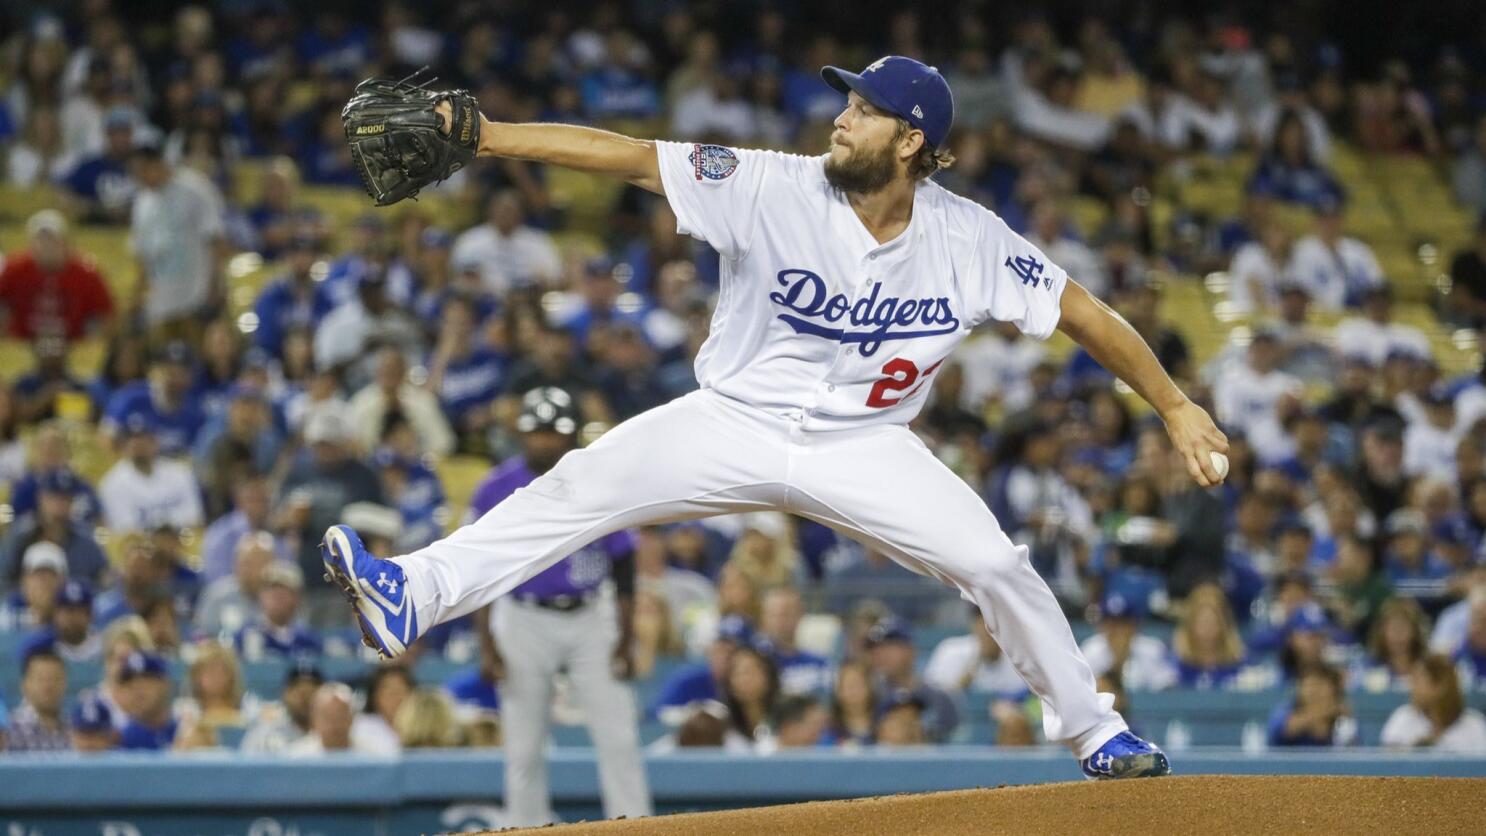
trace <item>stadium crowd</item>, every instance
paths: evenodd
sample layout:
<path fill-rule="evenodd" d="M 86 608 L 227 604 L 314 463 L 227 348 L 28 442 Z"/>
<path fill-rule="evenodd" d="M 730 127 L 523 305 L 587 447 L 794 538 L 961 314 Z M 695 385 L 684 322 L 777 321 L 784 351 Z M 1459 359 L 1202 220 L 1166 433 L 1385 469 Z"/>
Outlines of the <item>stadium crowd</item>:
<path fill-rule="evenodd" d="M 428 193 L 479 216 L 452 228 L 421 208 L 335 217 L 303 199 L 307 189 L 359 189 L 337 116 L 357 79 L 431 67 L 443 84 L 469 86 L 490 118 L 628 126 L 679 138 L 820 153 L 843 98 L 818 79 L 821 64 L 861 65 L 886 52 L 919 57 L 943 67 L 956 95 L 955 165 L 939 181 L 988 205 L 1131 322 L 1187 391 L 1211 409 L 1234 445 L 1225 486 L 1198 490 L 1174 456 L 1159 420 L 1141 413 L 1089 355 L 1030 341 L 1004 323 L 966 341 L 914 426 L 939 457 L 977 488 L 1077 620 L 1103 691 L 1290 688 L 1266 731 L 1271 745 L 1347 745 L 1359 737 L 1347 700 L 1358 692 L 1408 692 L 1380 735 L 1384 744 L 1486 753 L 1486 720 L 1465 701 L 1486 687 L 1486 370 L 1444 373 L 1430 331 L 1395 320 L 1396 278 L 1345 224 L 1349 186 L 1328 164 L 1339 147 L 1426 159 L 1444 171 L 1461 206 L 1486 217 L 1486 45 L 1437 52 L 1430 63 L 1388 61 L 1224 17 L 1053 21 L 964 2 L 935 22 L 902 10 L 851 40 L 789 22 L 829 4 L 581 4 L 581 10 L 531 11 L 500 1 L 452 3 L 449 18 L 397 0 L 358 12 L 345 3 L 176 5 L 162 17 L 110 0 L 81 0 L 60 16 L 41 3 L 4 10 L 13 34 L 0 45 L 0 172 L 8 189 L 54 189 L 60 204 L 24 219 L 24 245 L 6 249 L 0 283 L 5 352 L 31 352 L 29 371 L 0 385 L 0 481 L 10 509 L 0 547 L 1 632 L 14 640 L 5 750 L 195 749 L 218 746 L 296 757 L 338 750 L 384 753 L 407 747 L 500 744 L 498 687 L 466 622 L 433 631 L 402 664 L 373 664 L 319 570 L 318 538 L 330 523 L 350 523 L 378 554 L 405 553 L 435 540 L 465 513 L 449 496 L 445 463 L 476 456 L 493 468 L 524 450 L 515 418 L 526 391 L 557 386 L 579 403 L 585 437 L 689 390 L 717 286 L 717 254 L 678 234 L 665 201 L 625 188 L 606 209 L 597 247 L 571 246 L 574 218 L 546 170 L 515 161 L 481 161 Z M 637 530 L 632 668 L 654 696 L 646 716 L 673 728 L 654 747 L 903 746 L 962 739 L 968 693 L 983 696 L 998 745 L 1036 744 L 1039 708 L 974 611 L 882 557 L 804 520 L 763 513 Z M 1241 205 L 1225 216 L 1152 211 L 1157 182 L 1208 158 L 1254 158 Z M 1223 273 L 1224 302 L 1250 323 L 1207 358 L 1182 323 L 1163 318 L 1163 293 Z M 1486 348 L 1486 219 L 1472 243 L 1446 255 L 1453 284 L 1438 327 L 1476 328 Z M 101 262 L 75 243 L 82 228 L 127 234 L 136 264 Z M 235 314 L 230 260 L 255 253 L 272 275 Z M 278 658 L 286 671 L 279 691 L 247 690 L 242 667 Z M 920 660 L 915 630 L 964 624 Z M 1066 208 L 1075 197 L 1102 207 L 1100 227 L 1084 229 Z M 74 354 L 88 340 L 106 345 L 99 367 L 79 377 Z M 417 681 L 429 658 L 465 666 L 446 681 Z M 111 462 L 90 481 L 79 448 L 91 443 Z M 368 662 L 349 682 L 325 675 L 332 661 Z M 1309 218 L 1299 238 L 1278 217 L 1288 211 Z M 248 193 L 234 173 L 252 165 L 262 174 Z"/>

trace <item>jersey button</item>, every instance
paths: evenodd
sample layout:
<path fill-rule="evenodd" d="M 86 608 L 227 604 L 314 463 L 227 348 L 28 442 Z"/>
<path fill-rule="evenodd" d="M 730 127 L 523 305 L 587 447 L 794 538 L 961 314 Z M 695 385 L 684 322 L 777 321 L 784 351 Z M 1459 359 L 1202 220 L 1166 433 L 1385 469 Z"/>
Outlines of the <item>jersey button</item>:
<path fill-rule="evenodd" d="M 827 390 L 831 392 L 834 392 L 836 387 L 832 384 L 828 384 L 827 386 Z"/>

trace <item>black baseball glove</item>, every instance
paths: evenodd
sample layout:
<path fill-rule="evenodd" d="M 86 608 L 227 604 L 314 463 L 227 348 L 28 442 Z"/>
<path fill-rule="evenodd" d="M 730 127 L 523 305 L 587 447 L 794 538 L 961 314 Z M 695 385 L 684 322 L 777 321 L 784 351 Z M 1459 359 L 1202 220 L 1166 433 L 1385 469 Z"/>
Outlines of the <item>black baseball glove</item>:
<path fill-rule="evenodd" d="M 475 156 L 479 146 L 480 116 L 474 97 L 466 90 L 434 91 L 426 89 L 427 82 L 416 84 L 412 77 L 398 81 L 370 78 L 359 83 L 341 115 L 355 166 L 367 190 L 378 206 L 386 206 L 416 195 L 427 184 L 440 182 L 467 165 Z M 452 114 L 449 133 L 445 133 L 435 106 L 448 99 Z"/>

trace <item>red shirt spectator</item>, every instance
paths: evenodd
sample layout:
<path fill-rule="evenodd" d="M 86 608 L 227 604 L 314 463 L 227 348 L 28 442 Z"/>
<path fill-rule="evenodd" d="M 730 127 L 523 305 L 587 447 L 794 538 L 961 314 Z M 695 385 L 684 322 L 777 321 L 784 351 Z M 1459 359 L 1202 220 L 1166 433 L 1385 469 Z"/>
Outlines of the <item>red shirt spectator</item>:
<path fill-rule="evenodd" d="M 30 340 L 42 336 L 61 335 L 71 341 L 83 336 L 91 320 L 108 318 L 113 312 L 113 302 L 101 275 L 91 262 L 71 252 L 65 239 L 65 223 L 58 213 L 45 209 L 29 220 L 30 249 L 8 259 L 0 273 L 0 305 L 6 313 L 6 331 L 11 338 Z"/>

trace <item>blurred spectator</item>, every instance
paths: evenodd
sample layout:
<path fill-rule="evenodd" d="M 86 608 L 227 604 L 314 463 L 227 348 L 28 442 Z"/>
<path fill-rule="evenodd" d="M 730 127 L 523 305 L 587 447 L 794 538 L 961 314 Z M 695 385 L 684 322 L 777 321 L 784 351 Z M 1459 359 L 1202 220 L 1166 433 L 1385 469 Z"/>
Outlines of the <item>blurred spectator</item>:
<path fill-rule="evenodd" d="M 1229 366 L 1220 373 L 1213 385 L 1215 416 L 1222 425 L 1242 428 L 1261 459 L 1280 459 L 1288 452 L 1288 445 L 1281 423 L 1282 415 L 1297 406 L 1302 387 L 1300 380 L 1276 368 L 1281 358 L 1278 335 L 1270 329 L 1260 329 L 1254 333 L 1243 362 Z"/>
<path fill-rule="evenodd" d="M 383 502 L 380 486 L 375 474 L 353 455 L 354 436 L 347 420 L 338 409 L 327 407 L 313 411 L 305 421 L 303 440 L 309 451 L 286 474 L 280 488 L 275 528 L 297 538 L 298 564 L 312 575 L 323 571 L 317 545 L 327 527 L 339 522 L 345 506 L 354 502 Z"/>
<path fill-rule="evenodd" d="M 287 253 L 293 258 L 295 250 L 315 248 L 312 230 L 304 229 L 305 211 L 299 204 L 299 172 L 292 159 L 278 156 L 269 162 L 260 177 L 258 201 L 246 207 L 247 220 L 253 230 L 251 246 L 267 261 L 277 260 Z M 292 278 L 300 272 L 292 267 L 288 278 Z M 260 329 L 264 326 L 260 312 Z"/>
<path fill-rule="evenodd" d="M 1393 289 L 1386 284 L 1366 289 L 1360 298 L 1363 316 L 1344 319 L 1335 328 L 1334 335 L 1336 351 L 1343 356 L 1367 358 L 1374 366 L 1383 364 L 1390 354 L 1402 352 L 1418 357 L 1430 357 L 1431 349 L 1427 336 L 1416 327 L 1392 321 Z"/>
<path fill-rule="evenodd" d="M 1245 649 L 1226 599 L 1219 587 L 1207 585 L 1193 590 L 1189 595 L 1173 636 L 1173 651 L 1176 658 L 1177 681 L 1181 687 L 1207 690 L 1230 687 L 1236 680 L 1244 661 Z"/>
<path fill-rule="evenodd" d="M 755 512 L 741 515 L 742 528 L 726 564 L 735 566 L 740 574 L 748 580 L 757 591 L 764 592 L 774 587 L 792 585 L 797 578 L 799 555 L 793 544 L 790 517 L 780 512 Z"/>
<path fill-rule="evenodd" d="M 877 708 L 877 696 L 870 666 L 864 661 L 847 661 L 839 667 L 836 676 L 831 705 L 831 737 L 837 743 L 843 745 L 863 745 L 871 743 L 874 739 Z"/>
<path fill-rule="evenodd" d="M 77 161 L 65 151 L 58 112 L 52 104 L 37 103 L 26 116 L 24 128 L 19 139 L 9 144 L 5 167 L 6 181 L 15 187 L 27 189 L 46 185 L 63 177 Z"/>
<path fill-rule="evenodd" d="M 93 592 L 85 580 L 69 579 L 57 590 L 55 602 L 49 623 L 36 632 L 26 637 L 19 654 L 23 659 L 31 652 L 45 649 L 58 655 L 66 662 L 75 663 L 96 662 L 101 660 L 103 648 L 101 636 L 93 629 Z"/>
<path fill-rule="evenodd" d="M 1454 161 L 1453 178 L 1455 198 L 1469 211 L 1486 216 L 1486 114 L 1481 114 L 1477 120 L 1471 145 L 1460 152 Z M 1474 297 L 1480 301 L 1486 297 L 1478 294 Z"/>
<path fill-rule="evenodd" d="M 1455 655 L 1463 673 L 1471 678 L 1468 687 L 1475 688 L 1486 687 L 1486 596 L 1473 592 L 1470 598 L 1469 620 L 1464 640 L 1457 649 Z"/>
<path fill-rule="evenodd" d="M 731 730 L 756 745 L 774 735 L 770 727 L 780 695 L 778 670 L 765 654 L 751 647 L 739 647 L 729 657 L 723 682 L 723 692 L 729 712 Z"/>
<path fill-rule="evenodd" d="M 1407 598 L 1391 598 L 1380 607 L 1366 642 L 1369 666 L 1363 673 L 1362 683 L 1369 691 L 1396 691 L 1405 688 L 1416 667 L 1427 653 L 1427 624 L 1424 614 L 1415 600 Z"/>
<path fill-rule="evenodd" d="M 1009 448 L 1020 452 L 1008 457 L 1011 463 L 1002 472 L 993 475 L 988 490 L 991 496 L 990 505 L 1014 540 L 1030 544 L 1034 568 L 1056 588 L 1066 589 L 1077 584 L 1076 575 L 1095 530 L 1089 504 L 1066 480 L 1058 467 L 1064 449 L 1060 436 L 1044 427 L 1033 425 L 1020 428 L 1007 444 Z"/>
<path fill-rule="evenodd" d="M 1248 184 L 1249 189 L 1281 202 L 1316 208 L 1328 203 L 1340 203 L 1344 196 L 1342 187 L 1313 153 L 1307 126 L 1300 111 L 1286 110 L 1279 115 L 1273 129 L 1273 137 Z"/>
<path fill-rule="evenodd" d="M 1481 329 L 1486 326 L 1486 207 L 1483 207 L 1476 229 L 1476 234 L 1473 247 L 1459 250 L 1454 256 L 1450 268 L 1451 288 L 1447 305 L 1442 306 L 1440 313 L 1446 320 L 1462 326 Z M 1486 147 L 1486 117 L 1483 117 L 1482 142 Z"/>
<path fill-rule="evenodd" d="M 72 374 L 68 366 L 68 345 L 62 337 L 48 336 L 36 339 L 30 344 L 35 364 L 31 371 L 15 380 L 9 421 L 0 418 L 0 434 L 10 434 L 8 450 L 0 453 L 0 462 L 12 458 L 12 464 L 0 463 L 0 470 L 14 470 L 21 449 L 15 434 L 19 427 L 64 416 L 74 419 L 88 419 L 94 411 L 87 385 Z"/>
<path fill-rule="evenodd" d="M 42 540 L 30 544 L 21 555 L 19 586 L 6 602 L 3 617 L 8 629 L 39 629 L 50 623 L 57 597 L 68 577 L 67 555 L 56 544 Z"/>
<path fill-rule="evenodd" d="M 388 298 L 385 273 L 378 267 L 370 265 L 357 279 L 355 296 L 326 315 L 314 333 L 314 358 L 316 368 L 322 372 L 335 372 L 344 379 L 350 389 L 359 389 L 372 379 L 379 348 L 396 348 L 406 356 L 421 355 L 422 334 L 418 324 L 408 311 L 396 305 Z"/>
<path fill-rule="evenodd" d="M 239 545 L 243 538 L 255 532 L 269 531 L 271 511 L 271 489 L 268 481 L 260 477 L 251 477 L 238 482 L 233 489 L 233 509 L 217 518 L 203 532 L 201 570 L 202 582 L 208 584 L 229 576 L 234 568 Z M 275 552 L 283 556 L 282 546 L 275 541 Z"/>
<path fill-rule="evenodd" d="M 763 596 L 757 643 L 771 658 L 778 672 L 780 688 L 783 694 L 790 695 L 824 691 L 830 687 L 831 673 L 828 661 L 822 657 L 799 648 L 795 639 L 806 610 L 799 590 L 792 586 L 781 586 L 769 590 Z"/>
<path fill-rule="evenodd" d="M 1438 654 L 1418 658 L 1411 670 L 1410 700 L 1393 711 L 1381 731 L 1380 741 L 1383 746 L 1406 748 L 1428 748 L 1436 751 L 1478 756 L 1486 752 L 1486 716 L 1465 704 L 1457 671 L 1449 659 Z"/>
<path fill-rule="evenodd" d="M 352 720 L 351 734 L 359 749 L 394 755 L 402 746 L 395 725 L 400 710 L 414 693 L 417 685 L 407 666 L 382 665 L 374 669 L 366 685 L 366 698 L 363 711 Z"/>
<path fill-rule="evenodd" d="M 652 589 L 639 588 L 634 597 L 633 631 L 634 637 L 631 654 L 634 678 L 642 680 L 649 679 L 660 659 L 684 655 L 685 645 L 673 622 L 669 605 L 660 593 Z"/>
<path fill-rule="evenodd" d="M 1370 635 L 1394 591 L 1391 584 L 1379 569 L 1377 547 L 1371 540 L 1348 533 L 1337 538 L 1336 556 L 1328 571 L 1332 586 L 1332 596 L 1326 604 L 1336 625 L 1358 638 Z"/>
<path fill-rule="evenodd" d="M 4 318 L 8 337 L 32 342 L 46 337 L 62 337 L 72 342 L 99 331 L 108 324 L 114 312 L 113 299 L 101 274 L 92 260 L 74 250 L 69 242 L 66 219 L 59 211 L 45 209 L 31 216 L 26 223 L 28 248 L 8 254 L 0 271 L 0 313 Z"/>
<path fill-rule="evenodd" d="M 455 438 L 435 396 L 427 389 L 410 384 L 407 379 L 408 368 L 403 354 L 397 348 L 384 348 L 377 353 L 375 379 L 354 395 L 349 402 L 350 418 L 361 445 L 366 450 L 375 449 L 381 438 L 383 428 L 392 414 L 399 414 L 407 420 L 416 434 L 421 451 L 439 457 L 447 456 L 454 448 Z"/>
<path fill-rule="evenodd" d="M 1096 677 L 1111 671 L 1116 672 L 1124 686 L 1136 691 L 1163 690 L 1172 686 L 1177 681 L 1177 672 L 1171 663 L 1168 649 L 1160 639 L 1140 632 L 1141 623 L 1146 613 L 1145 603 L 1137 597 L 1129 597 L 1118 592 L 1107 592 L 1099 604 L 1098 633 L 1083 642 L 1081 649 Z"/>
<path fill-rule="evenodd" d="M 419 461 L 399 454 L 390 447 L 382 447 L 371 460 L 380 480 L 384 497 L 395 506 L 402 519 L 393 542 L 393 550 L 399 554 L 410 553 L 430 544 L 442 536 L 447 512 L 444 490 L 437 473 Z"/>
<path fill-rule="evenodd" d="M 968 633 L 942 639 L 931 653 L 923 673 L 924 683 L 947 694 L 972 692 L 1004 697 L 1019 697 L 1026 692 L 1027 686 L 991 635 L 978 608 L 970 604 L 968 611 Z"/>
<path fill-rule="evenodd" d="M 1408 508 L 1402 508 L 1390 514 L 1385 522 L 1386 542 L 1382 569 L 1386 577 L 1395 587 L 1420 581 L 1441 580 L 1450 575 L 1450 568 L 1431 547 L 1427 522 L 1421 512 Z"/>
<path fill-rule="evenodd" d="M 234 645 L 246 660 L 255 661 L 272 656 L 291 657 L 320 654 L 323 648 L 322 640 L 301 623 L 298 612 L 303 588 L 303 577 L 298 567 L 288 563 L 272 562 L 261 572 L 261 583 L 257 597 L 259 618 L 246 624 L 239 629 L 234 639 Z"/>
<path fill-rule="evenodd" d="M 781 748 L 806 748 L 820 746 L 825 738 L 830 714 L 816 697 L 807 695 L 791 695 L 782 699 L 776 711 L 775 724 L 777 745 Z"/>
<path fill-rule="evenodd" d="M 1324 115 L 1310 103 L 1301 76 L 1293 71 L 1282 71 L 1274 80 L 1274 97 L 1259 109 L 1253 118 L 1253 128 L 1256 139 L 1265 147 L 1272 146 L 1286 117 L 1296 120 L 1303 127 L 1306 146 L 1310 159 L 1323 165 L 1330 156 L 1331 136 Z"/>
<path fill-rule="evenodd" d="M 1109 298 L 1110 282 L 1104 265 L 1098 255 L 1085 243 L 1068 234 L 1069 224 L 1052 201 L 1045 201 L 1034 207 L 1031 219 L 1031 229 L 1027 239 L 1045 253 L 1054 263 L 1068 271 L 1070 275 L 1079 276 L 1078 280 L 1089 292 L 1102 299 Z"/>
<path fill-rule="evenodd" d="M 119 729 L 115 722 L 114 712 L 108 703 L 94 695 L 85 693 L 74 704 L 69 717 L 70 735 L 70 748 L 80 753 L 94 753 L 108 751 L 117 747 L 119 742 Z"/>
<path fill-rule="evenodd" d="M 1334 654 L 1331 639 L 1332 626 L 1320 606 L 1312 602 L 1308 602 L 1292 610 L 1286 621 L 1279 656 L 1279 665 L 1285 681 L 1293 681 L 1306 670 L 1328 664 Z"/>
<path fill-rule="evenodd" d="M 1356 138 L 1366 150 L 1386 152 L 1409 152 L 1438 155 L 1439 141 L 1433 122 L 1431 105 L 1426 95 L 1414 86 L 1407 65 L 1399 60 L 1390 60 L 1382 64 L 1378 80 L 1374 83 L 1362 83 L 1357 86 L 1355 99 Z"/>
<path fill-rule="evenodd" d="M 61 177 L 59 184 L 76 202 L 82 221 L 120 226 L 128 221 L 137 186 L 129 172 L 129 162 L 135 142 L 135 115 L 129 108 L 116 107 L 109 110 L 102 120 L 103 148 L 88 151 L 79 157 L 75 165 Z"/>
<path fill-rule="evenodd" d="M 160 451 L 167 456 L 187 456 L 205 419 L 201 404 L 192 394 L 192 349 L 185 340 L 173 340 L 154 354 L 150 361 L 147 378 L 124 381 L 108 398 L 101 427 L 108 436 L 116 440 L 127 432 L 125 424 L 135 416 L 141 416 L 140 426 L 147 427 L 158 436 Z"/>
<path fill-rule="evenodd" d="M 265 572 L 277 558 L 274 541 L 271 535 L 261 531 L 246 533 L 237 541 L 233 573 L 214 579 L 206 584 L 195 612 L 194 633 L 200 637 L 218 639 L 224 636 L 235 636 L 239 630 L 261 618 L 259 599 Z"/>
<path fill-rule="evenodd" d="M 706 662 L 677 669 L 662 685 L 646 713 L 673 727 L 682 723 L 696 705 L 712 700 L 721 700 L 726 692 L 726 682 L 731 658 L 737 649 L 751 646 L 753 632 L 748 622 L 735 614 L 720 619 L 715 636 L 706 648 Z"/>
<path fill-rule="evenodd" d="M 278 463 L 284 441 L 275 423 L 270 405 L 262 389 L 247 383 L 233 385 L 225 394 L 226 406 L 223 414 L 208 421 L 198 435 L 194 451 L 195 469 L 205 495 L 207 518 L 216 520 L 233 509 L 234 494 L 245 484 L 270 473 Z"/>
<path fill-rule="evenodd" d="M 666 402 L 667 395 L 657 374 L 654 351 L 647 341 L 640 325 L 634 321 L 616 320 L 593 330 L 604 332 L 602 342 L 595 333 L 590 347 L 599 349 L 594 371 L 598 388 L 617 420 L 624 420 Z"/>
<path fill-rule="evenodd" d="M 67 672 L 63 659 L 50 650 L 42 649 L 23 657 L 20 689 L 22 701 L 10 714 L 5 737 L 6 750 L 12 752 L 32 752 L 63 751 L 71 748 L 69 730 L 63 715 L 63 704 L 67 686 Z"/>
<path fill-rule="evenodd" d="M 192 701 L 191 710 L 194 722 L 210 730 L 220 726 L 241 726 L 244 719 L 244 686 L 242 670 L 234 653 L 228 648 L 212 640 L 198 644 L 195 660 L 190 665 L 187 675 L 187 693 Z"/>
<path fill-rule="evenodd" d="M 462 296 L 452 294 L 443 301 L 439 316 L 439 335 L 433 353 L 428 360 L 428 390 L 438 395 L 446 419 L 460 439 L 459 447 L 466 451 L 484 449 L 483 436 L 496 417 L 491 404 L 508 375 L 510 364 L 509 356 L 477 340 L 478 312 L 472 301 Z"/>
<path fill-rule="evenodd" d="M 292 660 L 286 674 L 279 703 L 264 706 L 247 730 L 239 746 L 242 752 L 250 754 L 283 754 L 294 741 L 306 735 L 310 731 L 312 703 L 318 690 L 324 683 L 323 675 L 311 659 Z"/>
<path fill-rule="evenodd" d="M 172 747 L 178 727 L 178 720 L 173 711 L 171 702 L 172 683 L 166 660 L 150 651 L 134 651 L 124 660 L 119 677 L 125 720 L 120 733 L 120 748 L 127 750 L 166 750 Z"/>
<path fill-rule="evenodd" d="M 403 749 L 438 748 L 449 748 L 461 746 L 463 736 L 456 720 L 452 704 L 448 697 L 436 689 L 421 688 L 412 692 L 402 703 L 396 712 L 393 724 Z"/>
<path fill-rule="evenodd" d="M 99 698 L 105 702 L 113 713 L 117 726 L 121 729 L 125 721 L 123 714 L 128 701 L 124 693 L 123 674 L 125 663 L 135 651 L 153 651 L 153 642 L 143 618 L 137 615 L 129 615 L 117 619 L 106 627 L 103 638 L 103 674 L 96 690 Z"/>
<path fill-rule="evenodd" d="M 1030 380 L 1031 372 L 1048 356 L 1043 342 L 1025 338 L 1013 322 L 993 322 L 985 332 L 967 339 L 957 348 L 955 356 L 964 369 L 965 384 L 961 394 L 961 405 L 968 410 L 983 415 L 989 401 L 1000 406 L 1004 414 L 1012 414 L 1030 406 L 1034 395 Z"/>
<path fill-rule="evenodd" d="M 667 547 L 663 531 L 657 527 L 644 527 L 635 533 L 635 552 L 637 588 L 642 593 L 648 591 L 661 595 L 674 626 L 678 628 L 689 620 L 693 613 L 716 609 L 717 591 L 709 579 L 701 573 L 669 564 Z"/>
<path fill-rule="evenodd" d="M 1363 240 L 1343 235 L 1342 206 L 1337 200 L 1320 200 L 1314 207 L 1314 231 L 1295 244 L 1289 267 L 1290 275 L 1297 281 L 1307 286 L 1314 304 L 1322 311 L 1335 311 L 1357 306 L 1367 290 L 1383 284 L 1386 280 L 1381 267 L 1371 248 Z"/>
<path fill-rule="evenodd" d="M 105 525 L 115 533 L 153 529 L 163 524 L 182 528 L 199 528 L 205 521 L 200 488 L 190 466 L 182 462 L 160 457 L 159 431 L 154 417 L 145 411 L 128 414 L 122 423 L 123 457 L 102 478 L 98 486 Z"/>
<path fill-rule="evenodd" d="M 295 758 L 318 757 L 328 753 L 348 751 L 368 755 L 384 755 L 389 753 L 383 745 L 363 739 L 353 733 L 354 709 L 355 696 L 349 687 L 341 683 L 333 682 L 318 686 L 311 703 L 309 729 L 307 733 L 290 744 L 283 750 L 287 756 Z"/>
<path fill-rule="evenodd" d="M 1443 480 L 1448 483 L 1457 482 L 1456 453 L 1464 428 L 1457 419 L 1456 401 L 1443 385 L 1438 384 L 1424 391 L 1417 399 L 1422 405 L 1423 415 L 1412 419 L 1405 430 L 1403 467 L 1408 476 Z"/>
<path fill-rule="evenodd" d="M 1257 239 L 1240 245 L 1234 253 L 1229 268 L 1229 300 L 1237 311 L 1248 313 L 1262 313 L 1271 311 L 1278 307 L 1281 287 L 1291 282 L 1290 267 L 1293 243 L 1287 230 L 1277 222 L 1269 220 L 1259 228 Z"/>
<path fill-rule="evenodd" d="M 253 344 L 275 357 L 282 357 L 285 337 L 293 328 L 315 329 L 337 305 L 326 282 L 314 280 L 312 271 L 320 254 L 319 242 L 310 235 L 299 232 L 285 239 L 285 272 L 264 285 L 253 305 L 253 311 L 257 318 L 257 326 L 253 333 Z"/>
<path fill-rule="evenodd" d="M 550 234 L 526 224 L 525 207 L 520 193 L 512 188 L 495 192 L 487 202 L 485 223 L 471 228 L 456 238 L 450 258 L 456 269 L 463 269 L 465 265 L 477 265 L 486 291 L 502 298 L 514 288 L 533 284 L 550 286 L 561 274 L 561 260 Z"/>
<path fill-rule="evenodd" d="M 954 702 L 947 694 L 919 679 L 916 672 L 915 651 L 907 625 L 895 617 L 889 617 L 873 626 L 867 637 L 869 661 L 872 669 L 875 688 L 879 693 L 890 694 L 902 691 L 909 691 L 921 705 L 922 718 L 928 739 L 933 742 L 946 742 L 959 724 L 959 712 Z"/>
<path fill-rule="evenodd" d="M 73 518 L 74 497 L 87 488 L 73 473 L 60 468 L 42 472 L 36 480 L 36 510 L 15 519 L 0 544 L 0 566 L 4 566 L 3 582 L 7 585 L 20 580 L 26 553 L 40 542 L 60 547 L 65 560 L 68 577 L 96 583 L 103 577 L 109 560 L 93 537 L 91 527 Z"/>
<path fill-rule="evenodd" d="M 1293 700 L 1276 707 L 1269 721 L 1269 745 L 1274 746 L 1344 746 L 1354 744 L 1358 735 L 1357 723 L 1345 698 L 1341 672 L 1327 664 L 1306 668 L 1297 678 Z"/>
<path fill-rule="evenodd" d="M 143 144 L 136 147 L 131 158 L 131 176 L 140 186 L 131 211 L 131 243 L 139 263 L 143 322 L 155 333 L 173 336 L 192 336 L 199 333 L 192 318 L 219 309 L 224 292 L 222 271 L 228 248 L 224 236 L 224 209 L 222 195 L 209 180 L 189 168 L 172 166 L 163 159 L 159 145 Z"/>
<path fill-rule="evenodd" d="M 906 689 L 895 689 L 889 693 L 879 708 L 874 728 L 874 742 L 880 746 L 916 746 L 931 742 L 925 729 L 925 702 L 916 692 Z"/>

